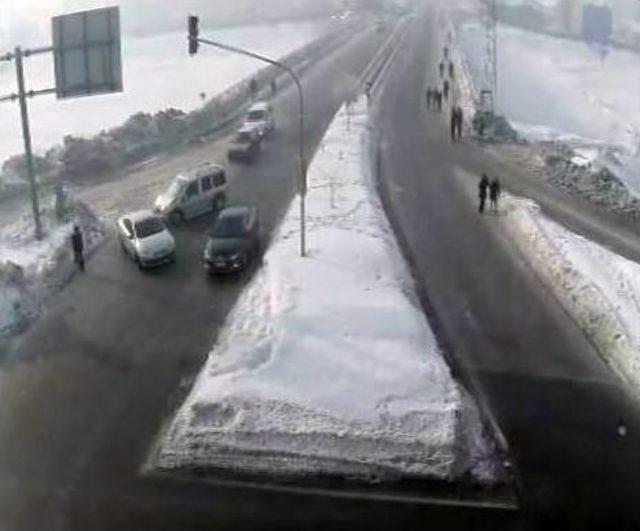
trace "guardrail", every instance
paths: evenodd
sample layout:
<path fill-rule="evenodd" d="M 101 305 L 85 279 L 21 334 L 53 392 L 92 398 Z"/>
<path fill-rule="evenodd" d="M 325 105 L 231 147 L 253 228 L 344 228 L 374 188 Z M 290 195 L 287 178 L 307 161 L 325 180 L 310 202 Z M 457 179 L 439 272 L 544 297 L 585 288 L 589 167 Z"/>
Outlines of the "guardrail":
<path fill-rule="evenodd" d="M 376 91 L 383 76 L 382 75 L 387 69 L 398 50 L 398 45 L 405 34 L 411 20 L 408 16 L 402 18 L 397 24 L 389 37 L 368 65 L 360 78 L 359 83 L 365 93 L 372 94 Z"/>

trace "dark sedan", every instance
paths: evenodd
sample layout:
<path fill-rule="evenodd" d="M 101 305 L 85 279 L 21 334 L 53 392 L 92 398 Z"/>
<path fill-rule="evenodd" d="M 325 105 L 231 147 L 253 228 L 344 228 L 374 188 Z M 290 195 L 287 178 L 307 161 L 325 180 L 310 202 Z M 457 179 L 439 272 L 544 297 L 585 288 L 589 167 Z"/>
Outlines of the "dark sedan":
<path fill-rule="evenodd" d="M 255 207 L 237 206 L 224 209 L 220 214 L 210 230 L 204 253 L 204 260 L 205 268 L 210 274 L 223 273 L 230 273 L 242 271 L 255 260 L 259 253 L 260 242 L 258 212 Z"/>
<path fill-rule="evenodd" d="M 260 154 L 262 145 L 262 137 L 256 129 L 246 128 L 242 128 L 236 135 L 228 151 L 228 160 L 235 162 L 254 162 Z"/>

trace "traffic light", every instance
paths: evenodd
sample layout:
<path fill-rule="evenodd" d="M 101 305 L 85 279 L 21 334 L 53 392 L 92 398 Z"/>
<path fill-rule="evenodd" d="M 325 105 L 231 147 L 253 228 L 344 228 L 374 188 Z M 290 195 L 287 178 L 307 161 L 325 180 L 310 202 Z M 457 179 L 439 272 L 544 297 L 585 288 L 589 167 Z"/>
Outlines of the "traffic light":
<path fill-rule="evenodd" d="M 189 15 L 188 18 L 189 47 L 189 54 L 194 55 L 197 53 L 199 44 L 198 42 L 199 28 L 199 19 L 197 16 Z"/>

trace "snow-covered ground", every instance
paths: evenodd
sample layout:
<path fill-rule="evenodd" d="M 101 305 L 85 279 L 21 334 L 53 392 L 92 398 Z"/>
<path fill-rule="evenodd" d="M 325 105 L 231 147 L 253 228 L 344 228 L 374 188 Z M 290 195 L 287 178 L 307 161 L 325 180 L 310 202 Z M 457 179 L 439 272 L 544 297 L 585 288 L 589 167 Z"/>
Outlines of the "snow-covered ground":
<path fill-rule="evenodd" d="M 86 206 L 79 202 L 71 201 L 67 221 L 57 221 L 52 208 L 43 208 L 42 218 L 45 236 L 41 241 L 36 240 L 33 233 L 33 222 L 31 216 L 24 216 L 14 223 L 0 228 L 0 338 L 23 331 L 39 314 L 43 305 L 51 294 L 68 280 L 74 268 L 70 246 L 70 237 L 73 225 L 78 224 L 83 232 L 87 254 L 91 252 L 103 239 L 105 232 L 103 226 Z"/>
<path fill-rule="evenodd" d="M 92 135 L 123 123 L 130 115 L 139 112 L 155 112 L 168 107 L 190 111 L 202 105 L 201 93 L 209 99 L 221 93 L 264 65 L 253 60 L 204 46 L 196 57 L 190 57 L 187 52 L 186 37 L 184 31 L 134 38 L 124 35 L 122 48 L 124 87 L 123 93 L 58 101 L 52 96 L 34 98 L 29 102 L 31 129 L 35 150 L 41 151 L 61 142 L 64 135 Z M 325 23 L 298 22 L 259 26 L 252 26 L 211 30 L 201 29 L 207 35 L 233 45 L 243 46 L 260 53 L 279 58 L 316 39 L 329 30 Z M 1 107 L 2 127 L 0 131 L 0 162 L 9 156 L 23 152 L 18 104 L 4 103 Z M 29 87 L 36 89 L 53 87 L 53 66 L 51 56 L 46 54 L 31 57 L 24 62 Z M 12 63 L 0 63 L 0 94 L 15 92 L 15 75 Z"/>
<path fill-rule="evenodd" d="M 636 393 L 640 394 L 640 264 L 629 260 L 567 229 L 544 216 L 534 202 L 508 197 L 504 201 L 506 212 L 505 225 L 516 243 L 536 272 L 550 288 L 596 346 L 605 360 Z"/>
<path fill-rule="evenodd" d="M 485 437 L 476 407 L 453 379 L 415 297 L 411 279 L 369 173 L 366 104 L 361 100 L 349 109 L 343 108 L 334 120 L 309 169 L 308 256 L 300 259 L 298 203 L 294 202 L 276 234 L 259 271 L 240 298 L 187 399 L 174 417 L 153 459 L 158 468 L 219 468 L 235 471 L 292 475 L 338 475 L 359 478 L 395 478 L 399 476 L 453 478 L 469 471 L 483 482 L 495 479 L 498 470 L 491 442 Z"/>
<path fill-rule="evenodd" d="M 559 141 L 575 147 L 602 150 L 605 146 L 614 147 L 622 154 L 616 173 L 615 164 L 609 159 L 603 160 L 625 184 L 630 192 L 640 198 L 640 175 L 637 171 L 640 161 L 640 102 L 637 94 L 640 83 L 640 54 L 613 48 L 604 58 L 599 51 L 580 41 L 561 39 L 506 26 L 499 26 L 497 107 L 498 113 L 505 115 L 522 136 L 533 141 Z M 481 83 L 484 50 L 482 28 L 475 24 L 465 24 L 458 31 L 460 44 L 468 61 L 475 83 Z"/>

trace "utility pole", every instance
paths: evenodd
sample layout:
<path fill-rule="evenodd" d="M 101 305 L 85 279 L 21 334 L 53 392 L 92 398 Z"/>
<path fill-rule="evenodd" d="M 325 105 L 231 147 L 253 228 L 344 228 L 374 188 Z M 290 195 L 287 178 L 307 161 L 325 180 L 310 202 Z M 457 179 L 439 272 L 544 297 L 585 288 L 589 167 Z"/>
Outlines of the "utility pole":
<path fill-rule="evenodd" d="M 24 144 L 24 155 L 29 183 L 34 222 L 35 237 L 40 240 L 43 236 L 34 166 L 28 111 L 27 98 L 43 95 L 56 94 L 59 99 L 115 92 L 121 92 L 122 86 L 120 47 L 119 9 L 115 6 L 54 17 L 51 22 L 54 45 L 28 49 L 17 46 L 14 51 L 0 56 L 0 61 L 15 61 L 18 92 L 0 97 L 0 102 L 10 101 L 19 103 Z M 49 53 L 54 55 L 56 87 L 37 90 L 27 90 L 25 80 L 23 60 L 27 57 Z M 71 42 L 65 42 L 65 37 L 72 36 Z M 69 77 L 69 69 L 74 75 Z"/>
<path fill-rule="evenodd" d="M 199 20 L 197 16 L 189 15 L 188 23 L 189 55 L 196 55 L 200 44 L 204 44 L 261 61 L 279 68 L 288 74 L 293 80 L 298 92 L 299 120 L 299 169 L 298 190 L 300 198 L 300 257 L 306 257 L 306 205 L 307 183 L 307 166 L 305 156 L 305 127 L 304 96 L 302 86 L 299 78 L 293 70 L 288 65 L 259 54 L 215 41 L 199 37 Z"/>
<path fill-rule="evenodd" d="M 39 241 L 43 235 L 39 207 L 37 188 L 34 169 L 29 121 L 28 117 L 27 96 L 25 88 L 23 61 L 23 53 L 20 47 L 16 47 L 14 54 L 17 78 L 18 98 L 20 107 L 24 145 L 24 153 L 30 189 L 32 207 L 35 229 L 35 236 Z"/>
<path fill-rule="evenodd" d="M 498 20 L 496 0 L 483 0 L 483 4 L 485 8 L 484 18 L 485 36 L 484 84 L 482 93 L 488 97 L 487 106 L 487 110 L 493 113 L 497 94 L 497 55 L 498 39 L 497 32 Z"/>

